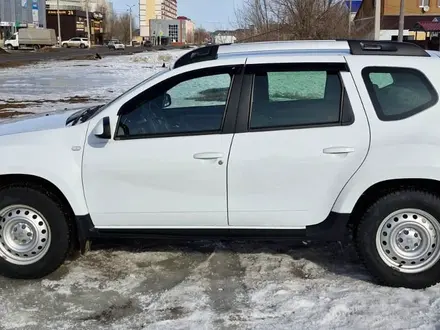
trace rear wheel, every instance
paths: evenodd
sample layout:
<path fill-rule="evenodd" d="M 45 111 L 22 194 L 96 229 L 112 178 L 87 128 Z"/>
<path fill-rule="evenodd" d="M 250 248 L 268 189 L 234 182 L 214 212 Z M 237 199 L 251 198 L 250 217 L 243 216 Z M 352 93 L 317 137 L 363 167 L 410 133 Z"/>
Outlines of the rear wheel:
<path fill-rule="evenodd" d="M 80 48 L 83 49 L 85 48 L 85 44 L 80 44 Z"/>
<path fill-rule="evenodd" d="M 71 236 L 68 218 L 56 197 L 40 188 L 21 186 L 14 186 L 0 189 L 0 274 L 12 278 L 30 279 L 35 278 L 40 278 L 53 272 L 65 261 L 69 249 Z"/>
<path fill-rule="evenodd" d="M 34 45 L 33 48 L 35 50 L 39 50 L 40 48 L 40 46 L 38 45 Z"/>
<path fill-rule="evenodd" d="M 389 286 L 403 287 L 419 289 L 428 287 L 440 281 L 440 197 L 428 192 L 415 190 L 403 190 L 386 195 L 381 198 L 367 210 L 357 229 L 356 238 L 357 248 L 360 256 L 367 268 L 378 281 Z"/>

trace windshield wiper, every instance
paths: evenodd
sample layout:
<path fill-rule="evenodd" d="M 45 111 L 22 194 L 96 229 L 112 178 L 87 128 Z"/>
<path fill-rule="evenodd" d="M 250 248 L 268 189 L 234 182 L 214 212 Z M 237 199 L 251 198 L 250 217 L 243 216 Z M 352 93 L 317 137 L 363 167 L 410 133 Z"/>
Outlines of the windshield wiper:
<path fill-rule="evenodd" d="M 77 123 L 82 122 L 80 123 L 87 121 L 96 111 L 100 109 L 103 105 L 100 105 L 92 107 L 86 109 L 82 111 L 79 111 L 70 116 L 66 121 L 66 125 L 72 123 L 72 126 L 76 125 Z"/>

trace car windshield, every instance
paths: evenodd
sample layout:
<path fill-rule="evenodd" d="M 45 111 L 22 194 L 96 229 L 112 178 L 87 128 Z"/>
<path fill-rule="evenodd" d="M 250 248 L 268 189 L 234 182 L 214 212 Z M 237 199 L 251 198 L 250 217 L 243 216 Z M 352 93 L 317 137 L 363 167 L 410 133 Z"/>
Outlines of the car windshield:
<path fill-rule="evenodd" d="M 131 88 L 106 104 L 105 104 L 98 108 L 94 114 L 88 118 L 88 119 L 92 118 L 105 109 L 109 106 L 116 102 L 125 95 L 136 89 L 136 88 L 149 81 L 169 71 L 168 69 L 166 70 L 162 70 L 154 74 L 148 78 L 142 81 Z"/>

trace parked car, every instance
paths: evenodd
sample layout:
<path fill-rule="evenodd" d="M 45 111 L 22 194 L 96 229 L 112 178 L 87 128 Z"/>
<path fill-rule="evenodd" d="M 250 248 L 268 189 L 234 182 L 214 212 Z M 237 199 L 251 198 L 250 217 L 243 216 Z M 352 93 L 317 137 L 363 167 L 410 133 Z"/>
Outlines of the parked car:
<path fill-rule="evenodd" d="M 61 46 L 67 48 L 75 47 L 78 48 L 89 48 L 90 46 L 87 38 L 74 37 L 66 41 L 62 41 Z"/>
<path fill-rule="evenodd" d="M 343 241 L 352 237 L 361 259 L 380 284 L 422 289 L 440 281 L 440 110 L 440 77 L 434 69 L 440 63 L 439 52 L 428 52 L 413 44 L 384 41 L 301 41 L 207 46 L 192 50 L 177 60 L 172 68 L 160 71 L 107 104 L 74 111 L 60 112 L 4 121 L 0 125 L 0 150 L 5 157 L 0 165 L 0 273 L 11 278 L 39 278 L 57 270 L 71 250 L 87 251 L 90 241 L 97 237 L 139 237 L 202 236 L 284 238 L 307 240 Z"/>
<path fill-rule="evenodd" d="M 108 48 L 110 49 L 117 50 L 125 50 L 125 45 L 119 41 L 110 41 L 108 44 Z"/>

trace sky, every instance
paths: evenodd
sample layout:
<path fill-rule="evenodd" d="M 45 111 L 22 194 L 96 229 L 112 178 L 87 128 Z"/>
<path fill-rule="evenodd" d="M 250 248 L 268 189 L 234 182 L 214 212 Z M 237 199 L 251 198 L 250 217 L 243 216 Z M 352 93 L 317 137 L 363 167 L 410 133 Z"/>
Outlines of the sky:
<path fill-rule="evenodd" d="M 227 29 L 235 27 L 235 17 L 234 8 L 241 4 L 242 0 L 177 0 L 178 4 L 178 15 L 186 16 L 196 23 L 197 27 L 202 27 L 211 31 L 219 29 Z M 133 16 L 136 17 L 136 22 L 138 22 L 139 2 L 138 0 L 113 0 L 114 10 L 118 13 L 125 13 L 128 9 L 128 5 L 134 5 L 133 9 Z"/>

